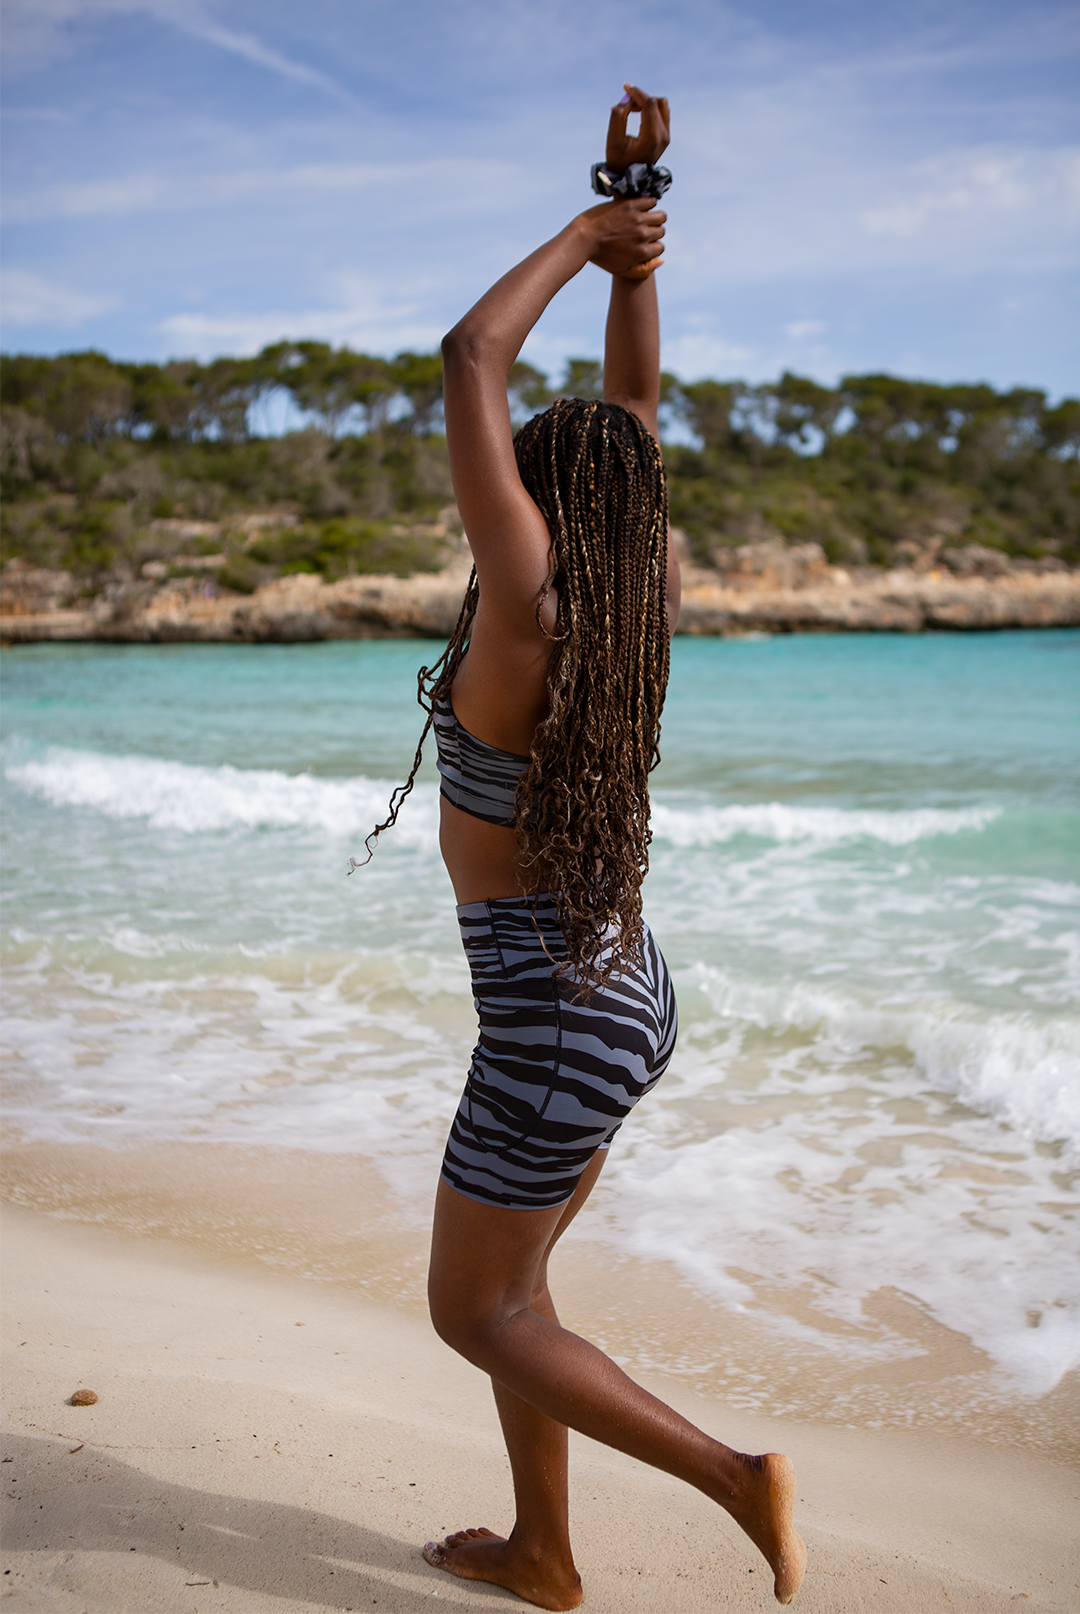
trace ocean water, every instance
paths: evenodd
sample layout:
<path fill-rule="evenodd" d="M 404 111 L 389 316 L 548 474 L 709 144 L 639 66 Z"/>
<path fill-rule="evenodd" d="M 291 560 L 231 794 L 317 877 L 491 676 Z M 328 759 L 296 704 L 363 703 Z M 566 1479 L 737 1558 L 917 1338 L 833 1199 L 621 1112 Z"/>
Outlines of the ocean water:
<path fill-rule="evenodd" d="M 1080 1362 L 1080 633 L 677 640 L 654 802 L 654 845 L 645 906 L 680 991 L 681 1035 L 671 1073 L 624 1127 L 596 1193 L 595 1225 L 624 1251 L 666 1260 L 720 1305 L 768 1317 L 777 1336 L 827 1349 L 859 1369 L 912 1349 L 881 1320 L 881 1294 L 896 1295 L 986 1352 L 1004 1392 L 1037 1398 Z M 371 642 L 285 647 L 27 647 L 6 654 L 3 744 L 7 1115 L 26 1138 L 57 1140 L 203 1139 L 355 1153 L 383 1176 L 407 1218 L 427 1202 L 475 1033 L 468 979 L 436 843 L 437 801 L 433 763 L 370 866 L 347 879 L 346 867 L 408 766 L 419 730 L 414 669 L 439 652 L 428 643 Z"/>

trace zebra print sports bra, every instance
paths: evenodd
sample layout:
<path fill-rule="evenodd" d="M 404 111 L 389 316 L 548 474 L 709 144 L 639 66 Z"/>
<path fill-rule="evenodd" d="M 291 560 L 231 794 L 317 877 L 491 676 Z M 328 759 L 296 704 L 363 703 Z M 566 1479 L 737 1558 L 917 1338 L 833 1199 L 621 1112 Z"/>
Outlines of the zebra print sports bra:
<path fill-rule="evenodd" d="M 449 696 L 436 701 L 433 710 L 433 724 L 437 748 L 437 767 L 441 777 L 441 794 L 456 807 L 483 821 L 505 827 L 514 824 L 516 788 L 521 775 L 529 767 L 530 757 L 506 752 L 479 740 L 462 727 L 454 712 L 451 700 Z"/>

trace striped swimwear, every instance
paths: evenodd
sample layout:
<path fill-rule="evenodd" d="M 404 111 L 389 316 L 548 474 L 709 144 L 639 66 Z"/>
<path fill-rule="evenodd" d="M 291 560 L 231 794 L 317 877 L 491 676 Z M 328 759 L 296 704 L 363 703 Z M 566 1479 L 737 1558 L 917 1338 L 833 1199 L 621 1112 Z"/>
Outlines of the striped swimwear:
<path fill-rule="evenodd" d="M 446 1148 L 441 1174 L 450 1186 L 471 1199 L 506 1208 L 552 1208 L 568 1202 L 596 1149 L 608 1147 L 629 1111 L 665 1072 L 673 1051 L 677 1027 L 675 996 L 666 964 L 647 926 L 639 965 L 626 967 L 586 1000 L 579 999 L 573 974 L 560 978 L 553 972 L 568 957 L 555 895 L 549 893 L 463 904 L 457 910 L 480 1026 L 468 1077 Z M 448 699 L 435 705 L 435 724 L 444 796 L 474 816 L 505 825 L 512 817 L 517 779 L 529 760 L 486 745 L 462 730 Z"/>
<path fill-rule="evenodd" d="M 472 816 L 500 826 L 512 825 L 515 815 L 515 796 L 520 775 L 529 765 L 530 758 L 503 751 L 477 739 L 460 726 L 448 697 L 437 701 L 433 708 L 433 725 L 438 753 L 437 767 L 441 777 L 441 794 L 454 805 Z"/>

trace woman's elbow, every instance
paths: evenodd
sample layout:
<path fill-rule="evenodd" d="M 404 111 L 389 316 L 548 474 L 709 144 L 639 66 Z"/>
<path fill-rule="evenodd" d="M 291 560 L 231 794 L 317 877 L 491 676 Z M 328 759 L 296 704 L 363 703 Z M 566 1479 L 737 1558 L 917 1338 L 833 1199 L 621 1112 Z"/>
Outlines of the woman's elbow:
<path fill-rule="evenodd" d="M 490 356 L 490 346 L 483 331 L 479 329 L 466 317 L 448 332 L 442 340 L 441 347 L 444 369 L 462 369 L 483 364 Z"/>

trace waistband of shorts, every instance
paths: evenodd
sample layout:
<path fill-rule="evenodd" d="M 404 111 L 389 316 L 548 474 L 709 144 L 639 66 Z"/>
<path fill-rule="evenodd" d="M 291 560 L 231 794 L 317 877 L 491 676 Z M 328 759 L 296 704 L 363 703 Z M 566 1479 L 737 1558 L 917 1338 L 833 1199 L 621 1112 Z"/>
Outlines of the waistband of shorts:
<path fill-rule="evenodd" d="M 545 915 L 557 912 L 559 897 L 558 892 L 544 892 L 525 895 L 490 899 L 478 902 L 456 905 L 456 912 L 459 919 L 479 920 L 489 916 L 493 913 L 511 914 L 516 913 L 527 914 L 536 913 Z"/>
<path fill-rule="evenodd" d="M 474 996 L 483 984 L 512 979 L 520 987 L 527 979 L 544 980 L 549 993 L 551 971 L 566 960 L 567 952 L 557 893 L 546 892 L 459 905 L 457 909 L 458 927 L 474 981 Z"/>
<path fill-rule="evenodd" d="M 495 974 L 504 974 L 512 958 L 515 980 L 534 970 L 539 975 L 550 975 L 550 971 L 567 960 L 567 951 L 558 891 L 532 894 L 457 905 L 456 912 L 463 945 L 476 983 Z M 607 927 L 600 958 L 605 961 L 610 960 L 618 933 L 613 924 Z M 571 971 L 569 979 L 576 979 L 576 971 Z M 648 939 L 649 932 L 647 924 L 643 932 Z"/>

